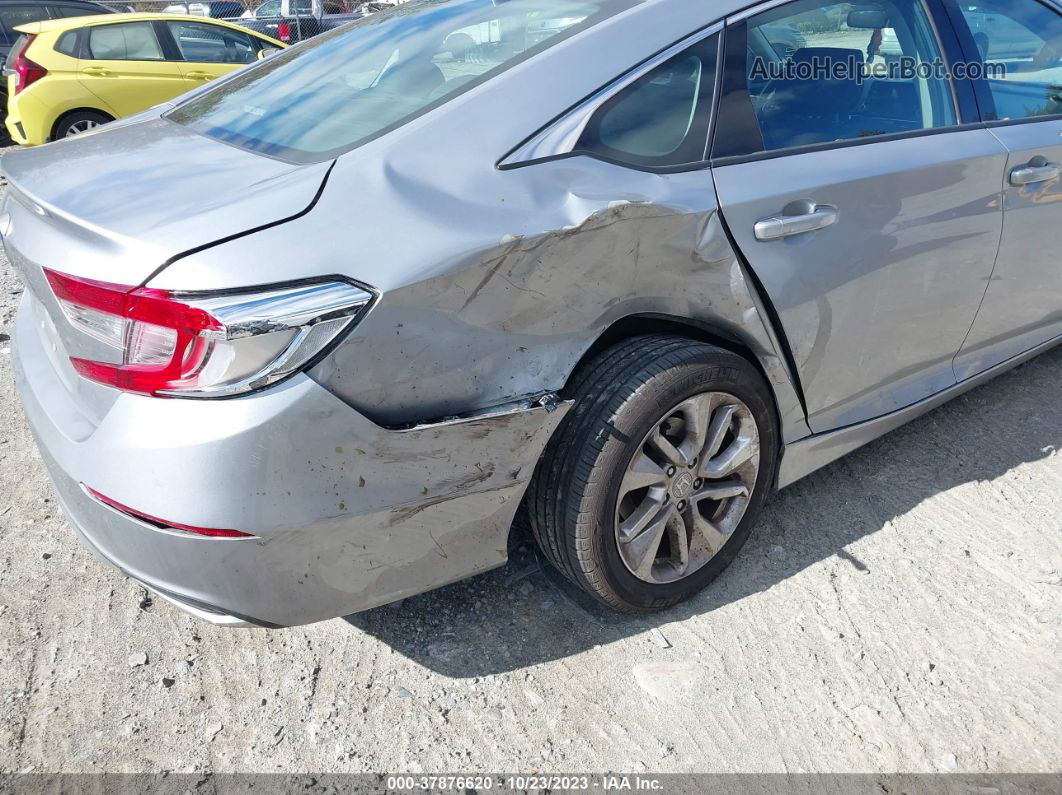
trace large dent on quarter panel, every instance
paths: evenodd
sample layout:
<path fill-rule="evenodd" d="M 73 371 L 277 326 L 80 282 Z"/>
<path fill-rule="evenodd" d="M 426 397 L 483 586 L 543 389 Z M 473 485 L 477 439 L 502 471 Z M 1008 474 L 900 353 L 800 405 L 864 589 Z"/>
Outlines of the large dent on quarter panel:
<path fill-rule="evenodd" d="M 361 157 L 355 166 L 340 160 L 317 207 L 303 218 L 175 263 L 151 284 L 180 290 L 222 285 L 248 261 L 258 262 L 257 281 L 343 273 L 379 289 L 381 298 L 346 340 L 310 374 L 358 410 L 385 426 L 462 413 L 561 388 L 584 353 L 610 325 L 636 314 L 688 319 L 738 341 L 753 351 L 775 390 L 784 429 L 793 439 L 806 434 L 802 411 L 767 324 L 720 223 L 708 170 L 663 175 L 636 171 L 582 157 L 506 171 L 489 168 L 450 172 L 431 169 L 422 153 L 409 159 Z M 294 251 L 293 241 L 315 240 L 312 259 Z"/>
<path fill-rule="evenodd" d="M 719 220 L 710 174 L 705 170 L 666 175 L 637 172 L 584 157 L 508 172 L 525 191 L 493 200 L 491 192 L 467 190 L 444 201 L 423 172 L 390 170 L 391 191 L 402 200 L 395 214 L 482 235 L 508 229 L 490 245 L 425 264 L 421 281 L 389 291 L 349 340 L 317 368 L 314 375 L 359 409 L 385 422 L 465 410 L 545 390 L 561 390 L 581 356 L 610 325 L 633 315 L 659 315 L 693 320 L 752 349 L 775 389 L 781 416 L 792 436 L 806 435 L 802 410 L 762 312 Z"/>

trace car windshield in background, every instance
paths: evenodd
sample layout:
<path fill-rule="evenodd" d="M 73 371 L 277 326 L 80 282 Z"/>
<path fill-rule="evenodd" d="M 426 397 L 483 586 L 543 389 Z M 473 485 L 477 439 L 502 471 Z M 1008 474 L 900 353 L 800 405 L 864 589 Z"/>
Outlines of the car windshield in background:
<path fill-rule="evenodd" d="M 415 0 L 309 41 L 173 109 L 166 117 L 201 133 L 260 153 L 296 162 L 313 162 L 327 159 L 385 133 L 568 36 L 636 4 L 639 0 Z"/>

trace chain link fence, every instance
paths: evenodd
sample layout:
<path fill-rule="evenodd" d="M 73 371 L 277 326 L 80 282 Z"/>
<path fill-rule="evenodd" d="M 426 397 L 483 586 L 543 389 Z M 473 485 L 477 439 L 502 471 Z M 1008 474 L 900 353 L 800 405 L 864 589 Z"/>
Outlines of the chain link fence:
<path fill-rule="evenodd" d="M 177 0 L 131 0 L 127 3 L 109 3 L 110 7 L 124 11 L 188 14 L 190 18 L 211 18 L 229 21 L 288 44 L 293 44 L 353 20 L 400 3 L 406 0 Z"/>

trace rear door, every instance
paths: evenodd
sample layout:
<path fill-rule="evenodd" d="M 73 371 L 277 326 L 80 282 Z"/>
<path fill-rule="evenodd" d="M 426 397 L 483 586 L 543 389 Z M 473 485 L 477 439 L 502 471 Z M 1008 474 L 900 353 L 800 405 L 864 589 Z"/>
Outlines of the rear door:
<path fill-rule="evenodd" d="M 985 79 L 978 82 L 979 100 L 992 132 L 1009 151 L 1004 180 L 1004 228 L 996 265 L 972 330 L 955 364 L 959 377 L 967 377 L 1062 335 L 1062 265 L 1055 240 L 1062 218 L 1062 19 L 1053 8 L 1034 0 L 978 0 L 953 6 L 971 61 L 986 63 Z"/>
<path fill-rule="evenodd" d="M 257 59 L 258 48 L 252 35 L 209 23 L 183 20 L 164 22 L 165 26 L 171 36 L 182 59 L 178 64 L 188 91 L 204 82 L 224 75 Z"/>
<path fill-rule="evenodd" d="M 738 245 L 772 301 L 798 366 L 812 430 L 819 433 L 893 412 L 955 384 L 952 362 L 977 312 L 1002 234 L 1001 181 L 1007 151 L 990 132 L 979 127 L 969 83 L 950 81 L 944 68 L 957 57 L 955 35 L 923 0 L 882 0 L 872 5 L 799 0 L 728 21 L 723 87 L 712 151 L 713 172 L 723 215 Z M 796 50 L 776 47 L 783 30 Z"/>
<path fill-rule="evenodd" d="M 152 23 L 147 21 L 131 21 L 118 23 L 94 25 L 87 28 L 86 42 L 78 64 L 80 82 L 120 117 L 136 113 L 177 96 L 185 90 L 183 76 L 175 62 L 166 59 Z"/>

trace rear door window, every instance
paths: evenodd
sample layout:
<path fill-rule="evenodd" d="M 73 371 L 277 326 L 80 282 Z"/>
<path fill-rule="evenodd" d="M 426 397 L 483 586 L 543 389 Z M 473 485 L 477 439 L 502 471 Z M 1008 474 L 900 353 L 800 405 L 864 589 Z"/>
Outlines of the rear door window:
<path fill-rule="evenodd" d="M 129 22 L 94 26 L 89 28 L 88 41 L 88 58 L 95 60 L 163 60 L 164 57 L 152 24 L 148 22 Z"/>

